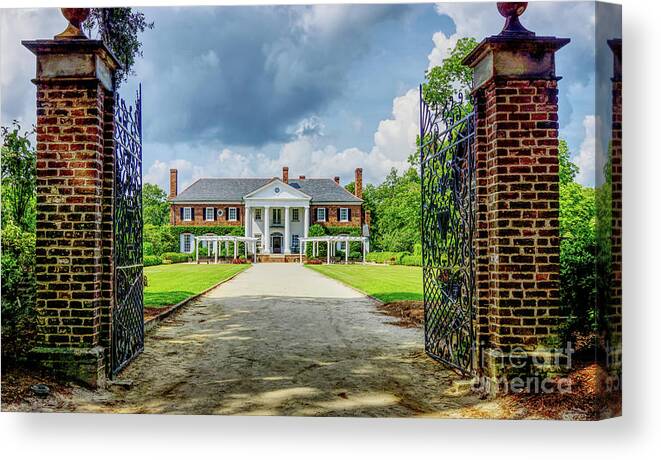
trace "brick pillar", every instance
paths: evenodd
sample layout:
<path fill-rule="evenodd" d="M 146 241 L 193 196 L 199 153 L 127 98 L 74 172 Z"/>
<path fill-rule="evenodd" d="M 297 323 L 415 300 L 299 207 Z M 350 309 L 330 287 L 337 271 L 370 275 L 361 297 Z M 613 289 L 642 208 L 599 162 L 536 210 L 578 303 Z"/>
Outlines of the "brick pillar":
<path fill-rule="evenodd" d="M 612 207 L 611 222 L 611 289 L 608 316 L 608 322 L 610 329 L 610 343 L 614 363 L 618 363 L 621 358 L 622 308 L 622 73 L 621 69 L 622 51 L 622 39 L 616 39 L 607 41 L 614 55 L 614 60 L 612 84 L 612 114 L 611 137 L 611 203 Z"/>
<path fill-rule="evenodd" d="M 340 185 L 340 176 L 334 176 L 334 179 L 333 177 L 334 182 L 338 185 Z"/>
<path fill-rule="evenodd" d="M 36 264 L 38 329 L 34 356 L 43 366 L 61 375 L 79 380 L 92 386 L 102 385 L 105 379 L 107 349 L 110 344 L 110 318 L 113 297 L 112 230 L 114 168 L 113 113 L 114 106 L 113 75 L 118 63 L 100 41 L 83 39 L 27 41 L 22 43 L 37 56 L 37 70 L 34 82 L 37 87 L 37 206 Z"/>
<path fill-rule="evenodd" d="M 479 373 L 491 391 L 509 391 L 512 378 L 530 375 L 539 369 L 532 364 L 542 363 L 545 369 L 558 357 L 546 350 L 554 344 L 555 328 L 560 318 L 559 273 L 559 194 L 557 84 L 554 54 L 570 40 L 551 37 L 537 37 L 528 31 L 520 34 L 505 33 L 486 38 L 463 62 L 472 68 L 476 114 L 477 210 L 477 234 L 475 239 L 477 290 L 476 306 Z"/>
<path fill-rule="evenodd" d="M 288 184 L 289 174 L 289 168 L 286 166 L 282 168 L 282 181 L 286 184 Z"/>

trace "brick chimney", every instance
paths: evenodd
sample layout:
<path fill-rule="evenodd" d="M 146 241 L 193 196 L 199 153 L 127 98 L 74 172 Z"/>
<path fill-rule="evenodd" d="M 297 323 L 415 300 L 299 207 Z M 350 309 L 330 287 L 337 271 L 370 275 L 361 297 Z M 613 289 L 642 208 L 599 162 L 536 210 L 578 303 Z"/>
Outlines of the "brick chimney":
<path fill-rule="evenodd" d="M 335 176 L 334 179 L 335 183 L 339 185 L 340 185 L 340 178 L 339 176 Z"/>
<path fill-rule="evenodd" d="M 363 193 L 363 172 L 362 168 L 356 168 L 355 173 L 355 196 L 361 199 L 362 199 Z"/>
<path fill-rule="evenodd" d="M 288 183 L 289 175 L 289 168 L 286 166 L 285 165 L 282 169 L 282 181 L 287 184 Z"/>
<path fill-rule="evenodd" d="M 299 178 L 299 180 L 305 180 L 306 178 L 306 176 L 304 175 L 300 175 Z"/>
<path fill-rule="evenodd" d="M 171 199 L 177 196 L 178 192 L 178 170 L 176 169 L 170 169 L 170 185 L 168 198 Z"/>

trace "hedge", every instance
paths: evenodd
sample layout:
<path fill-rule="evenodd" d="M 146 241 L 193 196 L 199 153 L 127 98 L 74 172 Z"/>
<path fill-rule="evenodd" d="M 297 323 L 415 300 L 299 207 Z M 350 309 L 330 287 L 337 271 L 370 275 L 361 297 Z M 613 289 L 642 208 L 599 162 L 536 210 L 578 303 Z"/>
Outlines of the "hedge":
<path fill-rule="evenodd" d="M 422 255 L 413 255 L 407 252 L 371 252 L 367 254 L 366 259 L 369 262 L 384 264 L 416 266 L 422 266 Z"/>
<path fill-rule="evenodd" d="M 152 255 L 144 255 L 143 258 L 143 264 L 145 267 L 150 266 L 160 265 L 163 262 L 161 257 Z"/>
<path fill-rule="evenodd" d="M 371 252 L 366 255 L 366 260 L 370 262 L 392 264 L 400 264 L 401 258 L 405 256 L 410 255 L 408 252 Z"/>
<path fill-rule="evenodd" d="M 192 259 L 190 254 L 173 252 L 167 252 L 169 253 L 164 253 L 160 256 L 165 264 L 167 260 L 170 263 L 182 263 L 187 262 Z"/>

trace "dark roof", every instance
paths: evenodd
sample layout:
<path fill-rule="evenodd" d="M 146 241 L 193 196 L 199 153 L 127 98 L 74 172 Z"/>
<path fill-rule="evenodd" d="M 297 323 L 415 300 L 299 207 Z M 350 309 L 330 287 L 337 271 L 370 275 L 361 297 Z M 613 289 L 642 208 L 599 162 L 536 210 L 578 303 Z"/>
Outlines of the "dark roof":
<path fill-rule="evenodd" d="M 271 178 L 207 178 L 200 179 L 184 190 L 171 200 L 175 203 L 180 202 L 241 202 L 244 196 L 258 189 L 274 179 Z M 361 203 L 361 200 L 336 183 L 333 179 L 293 179 L 289 181 L 289 185 L 310 196 L 313 202 L 324 202 Z"/>

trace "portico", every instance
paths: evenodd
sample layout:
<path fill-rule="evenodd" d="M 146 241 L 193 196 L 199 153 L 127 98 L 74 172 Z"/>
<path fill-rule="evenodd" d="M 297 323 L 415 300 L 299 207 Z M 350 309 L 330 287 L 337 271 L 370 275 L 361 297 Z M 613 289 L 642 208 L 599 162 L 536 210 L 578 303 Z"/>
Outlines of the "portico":
<path fill-rule="evenodd" d="M 278 179 L 273 180 L 243 198 L 245 205 L 245 236 L 257 238 L 261 241 L 260 254 L 282 254 L 286 255 L 298 252 L 300 239 L 308 235 L 310 218 L 309 211 L 311 197 Z"/>

